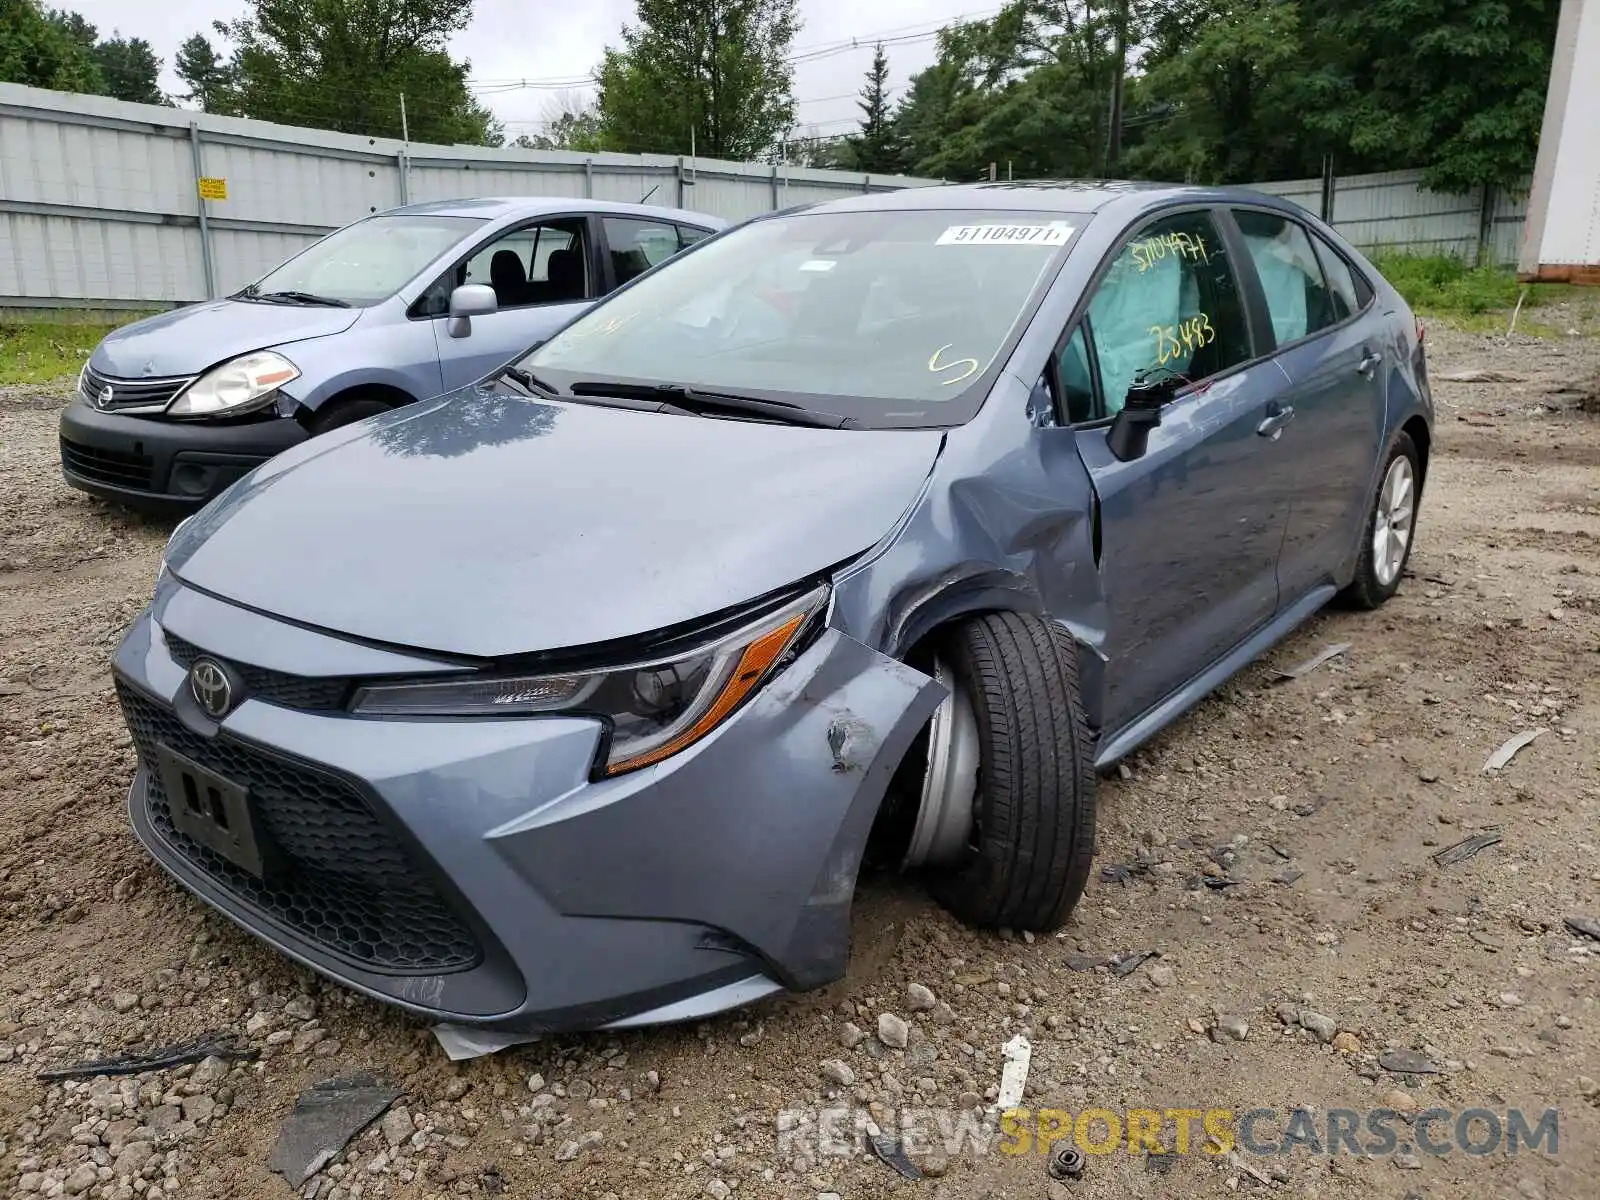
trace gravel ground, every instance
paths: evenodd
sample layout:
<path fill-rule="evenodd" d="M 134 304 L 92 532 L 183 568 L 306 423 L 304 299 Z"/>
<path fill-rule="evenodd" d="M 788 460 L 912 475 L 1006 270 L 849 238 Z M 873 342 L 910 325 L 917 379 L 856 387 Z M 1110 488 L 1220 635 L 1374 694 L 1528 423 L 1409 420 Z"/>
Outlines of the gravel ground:
<path fill-rule="evenodd" d="M 1600 1194 L 1600 944 L 1563 926 L 1566 915 L 1600 916 L 1600 429 L 1563 387 L 1600 377 L 1600 328 L 1557 342 L 1472 336 L 1431 329 L 1435 373 L 1492 368 L 1510 380 L 1438 385 L 1441 419 L 1411 578 L 1380 614 L 1326 613 L 1269 657 L 1281 667 L 1342 641 L 1350 651 L 1300 679 L 1276 685 L 1266 662 L 1247 670 L 1103 785 L 1099 877 L 1061 937 L 975 935 L 944 915 L 912 881 L 863 881 L 850 977 L 819 993 L 777 1000 L 696 1027 L 550 1040 L 462 1065 L 449 1064 L 424 1027 L 323 982 L 259 946 L 170 884 L 133 841 L 122 809 L 135 758 L 109 688 L 106 656 L 150 592 L 167 527 L 86 499 L 61 485 L 55 459 L 59 392 L 0 391 L 0 1093 L 0 1188 L 12 1193 L 155 1199 L 290 1195 L 266 1164 L 282 1120 L 311 1083 L 369 1069 L 404 1091 L 403 1101 L 304 1187 L 312 1197 L 729 1197 L 1193 1197 L 1255 1190 L 1299 1196 L 1590 1198 Z M 1004 1044 L 1021 1030 L 1034 1040 L 1025 1104 L 1036 1107 L 1291 1109 L 1451 1108 L 1559 1110 L 1559 1153 L 1427 1154 L 1403 1122 L 1395 1152 L 1370 1156 L 1099 1155 L 1070 1183 L 1051 1181 L 1042 1156 L 911 1146 L 930 1178 L 911 1183 L 871 1157 L 819 1155 L 776 1133 L 778 1112 L 838 1100 L 887 1114 L 913 1106 L 974 1110 L 996 1095 Z M 218 1030 L 237 1032 L 260 1057 L 94 1081 L 41 1083 L 37 1070 Z M 1431 855 L 1485 829 L 1503 840 L 1467 861 L 1441 868 Z M 1514 732 L 1548 730 L 1495 775 L 1483 761 Z M 1438 1073 L 1396 1072 L 1392 1050 L 1420 1052 Z M 1147 949 L 1156 953 L 1124 976 L 1095 961 Z"/>

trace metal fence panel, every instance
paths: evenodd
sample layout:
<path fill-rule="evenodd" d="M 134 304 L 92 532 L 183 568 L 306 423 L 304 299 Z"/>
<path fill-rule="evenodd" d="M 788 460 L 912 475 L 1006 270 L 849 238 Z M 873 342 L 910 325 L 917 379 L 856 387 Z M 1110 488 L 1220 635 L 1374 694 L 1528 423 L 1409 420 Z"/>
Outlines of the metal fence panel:
<path fill-rule="evenodd" d="M 235 289 L 335 227 L 405 202 L 491 195 L 583 197 L 688 208 L 731 220 L 790 206 L 925 184 L 928 180 L 678 157 L 416 145 L 0 84 L 0 304 L 176 304 Z M 1362 249 L 1441 252 L 1511 263 L 1517 257 L 1525 204 L 1517 195 L 1455 196 L 1426 191 L 1418 171 L 1336 179 L 1333 223 Z M 1289 180 L 1256 185 L 1316 212 L 1321 208 L 1322 180 Z M 226 199 L 200 200 L 198 177 L 226 180 Z"/>

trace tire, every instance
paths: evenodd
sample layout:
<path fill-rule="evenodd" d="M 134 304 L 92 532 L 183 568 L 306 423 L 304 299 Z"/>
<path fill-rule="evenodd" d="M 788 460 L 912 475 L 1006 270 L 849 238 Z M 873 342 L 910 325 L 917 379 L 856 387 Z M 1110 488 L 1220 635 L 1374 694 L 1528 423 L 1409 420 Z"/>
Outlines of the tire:
<path fill-rule="evenodd" d="M 1375 610 L 1398 591 L 1415 540 L 1416 518 L 1420 493 L 1420 459 L 1409 433 L 1400 432 L 1386 457 L 1364 526 L 1361 552 L 1353 579 L 1340 595 L 1340 599 L 1348 606 L 1364 610 Z M 1384 519 L 1387 508 L 1393 516 L 1393 505 L 1389 503 L 1394 474 L 1398 470 L 1404 471 L 1409 481 L 1403 546 L 1396 561 L 1379 557 L 1378 535 L 1381 521 L 1391 532 L 1397 527 Z M 1396 462 L 1404 460 L 1404 467 L 1396 468 Z"/>
<path fill-rule="evenodd" d="M 964 861 L 936 872 L 929 883 L 937 900 L 972 925 L 1044 932 L 1060 927 L 1085 889 L 1094 854 L 1095 788 L 1091 738 L 1080 702 L 1076 648 L 1069 636 L 1051 620 L 1011 613 L 993 613 L 967 621 L 954 630 L 940 652 L 971 705 L 978 727 L 978 767 L 970 849 Z"/>
<path fill-rule="evenodd" d="M 365 418 L 389 411 L 393 406 L 386 402 L 370 397 L 352 395 L 334 401 L 317 409 L 306 419 L 306 428 L 313 437 Z"/>

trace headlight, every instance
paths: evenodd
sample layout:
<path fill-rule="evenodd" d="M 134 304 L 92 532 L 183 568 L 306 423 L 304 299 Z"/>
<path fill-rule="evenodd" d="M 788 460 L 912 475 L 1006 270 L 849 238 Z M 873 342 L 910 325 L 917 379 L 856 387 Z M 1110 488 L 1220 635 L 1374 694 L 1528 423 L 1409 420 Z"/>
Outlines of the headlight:
<path fill-rule="evenodd" d="M 245 410 L 260 405 L 274 394 L 277 389 L 299 377 L 300 371 L 291 361 L 273 351 L 257 351 L 232 360 L 208 372 L 178 396 L 166 410 L 168 415 L 196 417 Z"/>
<path fill-rule="evenodd" d="M 595 715 L 610 722 L 611 736 L 604 773 L 613 775 L 655 763 L 683 750 L 711 732 L 782 665 L 828 597 L 827 588 L 820 587 L 793 602 L 681 655 L 618 668 L 593 672 L 374 685 L 359 690 L 351 707 L 355 713 L 388 716 L 502 716 L 559 713 Z"/>

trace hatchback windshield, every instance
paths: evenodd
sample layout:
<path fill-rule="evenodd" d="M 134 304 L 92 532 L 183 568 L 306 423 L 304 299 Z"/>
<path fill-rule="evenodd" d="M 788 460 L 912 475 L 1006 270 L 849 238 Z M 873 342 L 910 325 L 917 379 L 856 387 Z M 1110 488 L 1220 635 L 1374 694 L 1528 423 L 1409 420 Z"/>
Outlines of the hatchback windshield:
<path fill-rule="evenodd" d="M 672 261 L 569 326 L 518 364 L 560 384 L 611 378 L 750 392 L 872 420 L 965 420 L 952 402 L 968 395 L 994 362 L 1085 218 L 1055 212 L 881 211 L 800 214 L 754 222 Z"/>
<path fill-rule="evenodd" d="M 262 278 L 243 293 L 245 297 L 299 296 L 307 300 L 321 299 L 354 306 L 372 305 L 390 297 L 427 265 L 483 223 L 482 219 L 452 216 L 395 215 L 367 218 L 333 233 Z"/>

